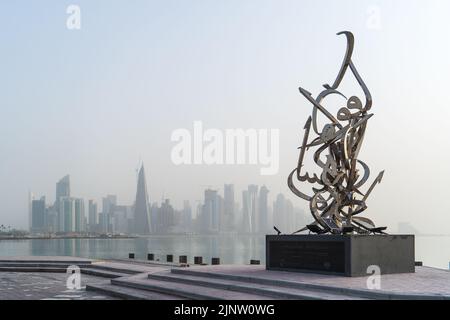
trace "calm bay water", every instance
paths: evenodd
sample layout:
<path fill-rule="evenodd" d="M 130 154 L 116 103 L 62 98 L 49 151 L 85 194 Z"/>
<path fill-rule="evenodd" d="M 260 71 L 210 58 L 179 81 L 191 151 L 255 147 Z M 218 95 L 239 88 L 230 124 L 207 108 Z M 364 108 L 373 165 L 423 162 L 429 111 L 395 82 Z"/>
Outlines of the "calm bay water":
<path fill-rule="evenodd" d="M 173 254 L 176 262 L 178 255 L 187 255 L 189 262 L 193 262 L 193 256 L 203 256 L 204 262 L 210 262 L 211 257 L 219 257 L 222 264 L 248 264 L 250 259 L 257 259 L 265 263 L 265 249 L 264 236 L 196 236 L 150 236 L 145 238 L 125 239 L 61 239 L 43 240 L 39 239 L 31 240 L 0 240 L 0 256 L 23 256 L 27 255 L 40 256 L 54 256 L 61 255 L 91 258 L 127 258 L 129 252 L 134 252 L 137 259 L 146 259 L 147 253 L 155 253 L 155 258 L 165 262 L 165 255 Z M 450 260 L 450 236 L 416 236 L 416 261 L 423 261 L 424 265 L 448 269 Z"/>

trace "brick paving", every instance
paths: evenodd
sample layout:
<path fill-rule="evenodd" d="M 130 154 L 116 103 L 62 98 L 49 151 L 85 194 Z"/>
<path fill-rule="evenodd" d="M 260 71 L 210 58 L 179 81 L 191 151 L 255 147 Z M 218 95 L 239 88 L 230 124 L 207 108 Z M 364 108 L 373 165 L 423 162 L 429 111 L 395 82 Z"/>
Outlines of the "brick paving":
<path fill-rule="evenodd" d="M 102 278 L 95 277 L 81 274 L 81 285 L 83 289 L 77 290 L 69 290 L 66 286 L 67 274 L 63 273 L 54 273 L 38 272 L 28 273 L 6 272 L 0 272 L 0 300 L 89 300 L 115 300 L 117 299 L 103 294 L 87 291 L 83 288 L 88 284 L 96 284 L 110 282 Z"/>

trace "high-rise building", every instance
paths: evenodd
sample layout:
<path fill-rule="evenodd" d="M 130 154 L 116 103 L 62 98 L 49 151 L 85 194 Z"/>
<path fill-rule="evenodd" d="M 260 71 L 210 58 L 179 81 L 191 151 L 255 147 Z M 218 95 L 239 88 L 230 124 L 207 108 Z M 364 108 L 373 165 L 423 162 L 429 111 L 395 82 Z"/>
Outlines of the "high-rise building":
<path fill-rule="evenodd" d="M 132 208 L 131 206 L 121 205 L 116 205 L 114 208 L 112 215 L 112 232 L 117 234 L 118 233 L 129 233 L 129 226 L 128 219 L 132 214 Z"/>
<path fill-rule="evenodd" d="M 223 222 L 224 230 L 227 231 L 231 231 L 234 229 L 235 209 L 234 189 L 234 185 L 232 184 L 225 184 L 224 187 L 224 207 L 223 214 L 224 212 L 223 218 L 224 216 Z"/>
<path fill-rule="evenodd" d="M 258 223 L 257 228 L 258 228 L 257 232 L 261 233 L 265 233 L 268 232 L 268 224 L 269 220 L 268 213 L 269 215 L 268 208 L 268 196 L 269 190 L 264 186 L 263 185 L 260 189 L 259 193 L 258 206 Z"/>
<path fill-rule="evenodd" d="M 159 220 L 159 207 L 157 203 L 155 202 L 151 205 L 150 210 L 150 221 L 152 222 L 151 225 L 151 232 L 154 233 L 159 233 L 161 229 L 160 223 Z"/>
<path fill-rule="evenodd" d="M 28 193 L 28 222 L 29 230 L 32 231 L 32 201 L 36 199 L 34 199 L 34 195 L 30 190 Z"/>
<path fill-rule="evenodd" d="M 63 199 L 70 198 L 70 177 L 71 176 L 67 175 L 62 178 L 56 183 L 56 190 L 54 208 L 56 212 L 56 222 L 57 226 L 56 230 L 59 232 L 71 232 L 71 230 L 66 231 L 65 220 L 65 213 L 60 210 L 64 209 L 72 211 L 73 210 L 68 208 L 69 202 L 62 204 Z M 68 226 L 70 223 L 68 220 L 67 222 Z"/>
<path fill-rule="evenodd" d="M 144 166 L 142 165 L 139 171 L 138 176 L 137 189 L 136 196 L 134 217 L 135 223 L 135 228 L 134 232 L 138 234 L 146 234 L 150 233 L 151 228 L 150 213 L 149 205 L 148 200 L 149 202 L 148 196 L 145 175 Z"/>
<path fill-rule="evenodd" d="M 58 221 L 58 212 L 59 208 L 54 205 L 50 206 L 49 206 L 46 211 L 47 211 L 46 215 L 47 219 L 47 224 L 48 232 L 58 232 L 59 228 Z"/>
<path fill-rule="evenodd" d="M 85 230 L 85 212 L 84 199 L 76 198 L 78 199 L 74 199 L 74 217 L 75 227 L 74 225 L 75 232 L 84 232 Z"/>
<path fill-rule="evenodd" d="M 207 189 L 204 194 L 205 198 L 203 207 L 202 208 L 202 231 L 207 232 L 219 232 L 220 203 L 220 198 L 217 193 L 217 190 Z"/>
<path fill-rule="evenodd" d="M 75 232 L 75 224 L 76 226 L 75 217 L 75 202 L 73 198 L 67 197 L 62 197 L 57 201 L 59 202 L 58 219 L 58 223 L 59 227 L 57 231 L 66 233 Z"/>
<path fill-rule="evenodd" d="M 114 206 L 117 205 L 117 196 L 115 195 L 108 195 L 105 197 L 103 197 L 102 202 L 102 212 L 107 213 L 112 213 L 114 209 Z"/>
<path fill-rule="evenodd" d="M 248 190 L 244 190 L 243 192 L 242 190 L 242 212 L 241 217 L 242 215 L 242 220 L 240 224 L 240 232 L 245 233 L 249 233 L 251 229 L 251 223 L 250 218 L 251 220 L 250 211 L 250 207 L 251 207 L 249 199 L 249 195 Z"/>
<path fill-rule="evenodd" d="M 248 188 L 248 205 L 247 205 L 250 224 L 250 230 L 248 230 L 252 233 L 257 233 L 258 231 L 259 220 L 257 204 L 258 204 L 258 186 L 256 185 L 249 185 Z"/>
<path fill-rule="evenodd" d="M 161 206 L 158 213 L 158 217 L 160 228 L 159 232 L 164 233 L 171 232 L 176 223 L 175 218 L 175 211 L 173 207 L 170 203 L 170 199 L 165 199 L 161 204 Z"/>
<path fill-rule="evenodd" d="M 113 213 L 114 209 L 117 204 L 117 196 L 115 195 L 108 195 L 105 197 L 103 197 L 102 202 L 102 212 L 100 216 L 99 217 L 99 223 L 100 231 L 103 233 L 112 233 L 113 231 L 113 225 L 112 227 L 113 219 Z"/>
<path fill-rule="evenodd" d="M 46 232 L 47 230 L 47 223 L 46 210 L 45 197 L 43 197 L 39 200 L 32 200 L 31 213 L 32 211 L 32 220 L 31 231 L 34 233 L 39 233 Z"/>
<path fill-rule="evenodd" d="M 66 176 L 59 180 L 56 184 L 56 202 L 57 202 L 63 197 L 70 197 L 70 177 L 71 176 L 67 175 Z"/>
<path fill-rule="evenodd" d="M 101 212 L 100 214 L 99 212 L 99 218 L 98 231 L 103 234 L 108 234 L 106 233 L 112 232 L 111 229 L 111 215 L 108 213 Z"/>
<path fill-rule="evenodd" d="M 97 226 L 99 222 L 98 215 L 98 208 L 97 203 L 93 200 L 89 200 L 88 205 L 88 224 L 89 228 L 88 228 L 90 232 L 96 232 L 97 230 Z"/>
<path fill-rule="evenodd" d="M 192 217 L 192 209 L 188 200 L 186 200 L 183 202 L 182 221 L 183 231 L 187 232 L 191 231 L 192 225 L 191 227 Z"/>

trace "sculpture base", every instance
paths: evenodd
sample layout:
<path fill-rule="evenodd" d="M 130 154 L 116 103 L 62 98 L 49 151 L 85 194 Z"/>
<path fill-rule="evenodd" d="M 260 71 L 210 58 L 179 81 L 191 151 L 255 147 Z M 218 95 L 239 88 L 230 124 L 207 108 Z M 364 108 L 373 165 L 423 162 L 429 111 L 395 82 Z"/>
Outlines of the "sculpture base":
<path fill-rule="evenodd" d="M 373 269 L 367 268 L 374 265 L 379 267 L 381 274 L 408 273 L 415 273 L 415 260 L 414 235 L 266 235 L 266 270 L 274 270 L 336 274 L 352 277 L 372 275 Z"/>

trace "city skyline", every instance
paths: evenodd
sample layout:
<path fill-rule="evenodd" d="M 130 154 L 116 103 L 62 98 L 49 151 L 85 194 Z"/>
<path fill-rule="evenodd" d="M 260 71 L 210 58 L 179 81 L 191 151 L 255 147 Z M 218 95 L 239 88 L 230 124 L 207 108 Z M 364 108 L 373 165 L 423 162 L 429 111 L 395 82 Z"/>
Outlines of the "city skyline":
<path fill-rule="evenodd" d="M 160 202 L 153 200 L 147 192 L 147 186 L 143 162 L 138 171 L 136 187 L 136 200 L 132 203 L 118 202 L 118 196 L 109 194 L 102 198 L 101 211 L 96 200 L 88 198 L 75 197 L 71 192 L 70 175 L 66 175 L 56 183 L 55 200 L 53 204 L 47 200 L 47 196 L 43 195 L 39 198 L 30 192 L 28 200 L 30 209 L 30 222 L 29 231 L 34 234 L 136 234 L 140 235 L 153 234 L 179 234 L 186 233 L 209 234 L 237 233 L 246 234 L 260 234 L 273 233 L 274 226 L 286 233 L 291 233 L 303 224 L 310 222 L 311 218 L 305 214 L 304 210 L 296 207 L 282 194 L 278 194 L 275 202 L 269 203 L 269 189 L 264 185 L 260 187 L 250 183 L 246 190 L 242 190 L 242 202 L 236 201 L 235 189 L 233 184 L 224 184 L 224 190 L 222 194 L 208 186 L 204 191 L 203 201 L 183 200 L 183 208 L 175 208 L 168 198 L 162 198 Z"/>

